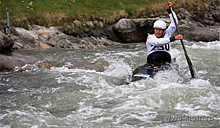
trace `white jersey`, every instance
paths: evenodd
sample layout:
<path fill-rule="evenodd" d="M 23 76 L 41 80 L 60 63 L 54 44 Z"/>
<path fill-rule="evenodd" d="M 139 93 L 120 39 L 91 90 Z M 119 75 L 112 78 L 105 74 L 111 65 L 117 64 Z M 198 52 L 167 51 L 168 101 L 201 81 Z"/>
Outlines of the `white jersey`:
<path fill-rule="evenodd" d="M 170 25 L 165 31 L 164 37 L 163 38 L 159 38 L 157 37 L 153 34 L 154 35 L 149 35 L 146 42 L 147 50 L 147 56 L 154 52 L 161 51 L 162 51 L 166 52 L 170 54 L 170 38 L 176 30 L 176 28 L 175 23 L 173 19 L 172 14 L 169 14 L 171 20 L 171 24 Z M 177 24 L 178 24 L 178 20 L 176 16 L 175 12 L 172 12 L 175 18 Z"/>

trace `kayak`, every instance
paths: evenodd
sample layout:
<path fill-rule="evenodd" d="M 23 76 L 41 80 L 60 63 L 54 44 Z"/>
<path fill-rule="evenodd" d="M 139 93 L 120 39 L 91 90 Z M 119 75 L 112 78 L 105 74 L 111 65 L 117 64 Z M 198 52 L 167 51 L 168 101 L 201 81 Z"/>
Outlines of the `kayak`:
<path fill-rule="evenodd" d="M 156 66 L 152 64 L 148 64 L 148 63 L 142 66 L 137 67 L 133 72 L 132 76 L 129 76 L 127 79 L 127 83 L 129 83 L 140 80 L 145 79 L 145 80 L 151 78 L 153 78 L 156 74 L 159 71 L 163 71 L 171 69 L 173 69 L 173 66 L 177 71 L 178 69 L 178 65 L 176 64 L 168 64 L 160 66 Z"/>
<path fill-rule="evenodd" d="M 156 73 L 157 71 L 157 67 L 156 67 L 153 65 L 151 65 L 147 63 L 147 64 L 144 65 L 136 68 L 133 72 L 132 76 L 131 81 L 132 82 L 143 79 L 147 79 L 151 77 L 152 79 L 153 77 Z"/>

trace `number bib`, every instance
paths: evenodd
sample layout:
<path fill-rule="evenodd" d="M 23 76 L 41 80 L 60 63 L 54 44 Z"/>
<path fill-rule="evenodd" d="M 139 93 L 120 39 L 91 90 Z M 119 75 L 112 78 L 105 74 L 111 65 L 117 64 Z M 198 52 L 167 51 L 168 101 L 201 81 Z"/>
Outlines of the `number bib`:
<path fill-rule="evenodd" d="M 169 52 L 170 48 L 169 44 L 170 45 L 169 43 L 166 44 L 161 46 L 157 46 L 151 45 L 150 49 L 152 49 L 149 51 L 164 51 Z"/>
<path fill-rule="evenodd" d="M 170 42 L 169 38 L 163 38 L 162 43 L 159 43 L 159 40 L 156 36 L 152 35 L 150 37 L 149 36 L 146 44 L 147 46 L 147 56 L 150 54 L 154 52 L 161 51 L 166 52 L 170 54 Z M 167 36 L 166 34 L 165 36 Z"/>

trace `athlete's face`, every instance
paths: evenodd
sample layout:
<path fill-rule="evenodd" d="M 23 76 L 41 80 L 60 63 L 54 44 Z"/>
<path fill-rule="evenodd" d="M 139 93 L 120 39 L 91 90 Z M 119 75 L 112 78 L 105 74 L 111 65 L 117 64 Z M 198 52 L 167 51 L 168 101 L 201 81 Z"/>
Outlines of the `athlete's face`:
<path fill-rule="evenodd" d="M 162 37 L 165 31 L 166 30 L 160 29 L 155 28 L 154 30 L 154 34 L 157 35 L 155 36 L 159 38 Z"/>

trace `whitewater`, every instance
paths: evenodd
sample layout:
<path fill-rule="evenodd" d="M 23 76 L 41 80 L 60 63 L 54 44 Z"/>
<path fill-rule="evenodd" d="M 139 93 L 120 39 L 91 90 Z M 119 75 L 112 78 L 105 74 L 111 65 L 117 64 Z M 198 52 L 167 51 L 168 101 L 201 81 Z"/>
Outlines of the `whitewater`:
<path fill-rule="evenodd" d="M 6 128 L 21 127 L 37 128 L 46 127 L 56 128 L 71 127 L 124 127 L 128 128 L 139 127 L 165 127 L 169 128 L 172 127 L 176 128 L 183 127 L 220 127 L 220 82 L 219 78 L 220 74 L 220 41 L 206 42 L 194 42 L 184 40 L 186 49 L 196 71 L 196 78 L 191 78 L 190 72 L 184 54 L 182 47 L 179 41 L 175 41 L 171 46 L 171 54 L 179 66 L 178 70 L 168 70 L 158 72 L 153 79 L 143 80 L 138 81 L 127 84 L 126 81 L 127 76 L 131 75 L 133 70 L 137 67 L 145 64 L 147 51 L 145 43 L 135 43 L 118 45 L 104 49 L 94 50 L 61 50 L 41 51 L 33 52 L 33 55 L 42 59 L 48 58 L 64 63 L 59 67 L 53 67 L 49 69 L 44 69 L 38 68 L 20 73 L 0 76 L 0 127 Z M 100 71 L 86 69 L 68 68 L 75 65 L 71 62 L 84 62 L 94 64 L 105 69 Z M 24 51 L 30 53 L 32 52 Z"/>

